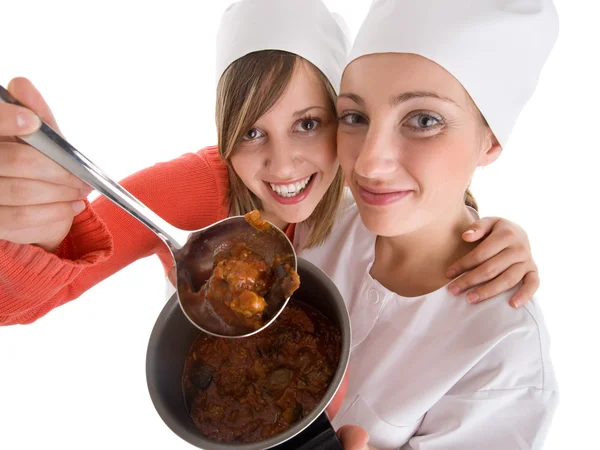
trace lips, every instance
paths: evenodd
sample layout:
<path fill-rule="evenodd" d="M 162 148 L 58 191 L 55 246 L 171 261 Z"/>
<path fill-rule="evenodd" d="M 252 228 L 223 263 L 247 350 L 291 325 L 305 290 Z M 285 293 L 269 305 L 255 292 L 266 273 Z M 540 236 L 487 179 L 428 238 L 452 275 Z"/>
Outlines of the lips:
<path fill-rule="evenodd" d="M 397 202 L 405 198 L 413 192 L 412 190 L 394 190 L 385 188 L 365 187 L 358 185 L 358 192 L 361 199 L 367 204 L 373 206 L 386 206 Z"/>
<path fill-rule="evenodd" d="M 268 187 L 269 191 L 275 200 L 284 205 L 290 205 L 299 203 L 307 197 L 317 176 L 316 173 L 307 177 L 293 181 L 281 183 L 264 182 Z"/>
<path fill-rule="evenodd" d="M 282 197 L 290 198 L 295 196 L 299 194 L 304 190 L 311 180 L 314 174 L 294 182 L 286 183 L 268 183 L 272 190 Z"/>

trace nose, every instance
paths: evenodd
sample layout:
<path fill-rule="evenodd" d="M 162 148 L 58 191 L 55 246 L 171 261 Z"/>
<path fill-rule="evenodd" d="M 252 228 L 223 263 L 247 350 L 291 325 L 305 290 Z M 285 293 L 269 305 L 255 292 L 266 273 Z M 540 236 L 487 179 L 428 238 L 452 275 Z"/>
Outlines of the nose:
<path fill-rule="evenodd" d="M 391 174 L 397 171 L 399 167 L 400 144 L 392 130 L 387 130 L 383 127 L 371 127 L 365 139 L 362 144 L 354 166 L 354 171 L 360 176 L 366 178 L 382 178 Z"/>
<path fill-rule="evenodd" d="M 278 179 L 283 180 L 288 180 L 293 179 L 302 163 L 301 154 L 300 150 L 296 144 L 289 139 L 272 137 L 269 143 L 268 154 L 266 161 L 265 160 L 266 167 L 271 174 Z"/>

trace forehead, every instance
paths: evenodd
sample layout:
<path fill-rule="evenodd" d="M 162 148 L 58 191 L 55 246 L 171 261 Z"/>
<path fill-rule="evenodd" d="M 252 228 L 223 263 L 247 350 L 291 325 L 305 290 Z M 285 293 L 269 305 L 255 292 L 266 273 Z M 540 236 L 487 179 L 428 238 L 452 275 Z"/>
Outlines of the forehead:
<path fill-rule="evenodd" d="M 411 92 L 431 92 L 451 99 L 458 103 L 464 103 L 466 98 L 465 90 L 455 77 L 438 64 L 420 55 L 401 53 L 383 53 L 363 56 L 350 63 L 343 74 L 340 92 L 356 94 L 366 99 L 376 99 L 387 100 L 391 97 Z"/>
<path fill-rule="evenodd" d="M 286 114 L 292 114 L 297 111 L 313 106 L 319 106 L 325 108 L 329 108 L 329 101 L 322 77 L 319 76 L 315 67 L 301 58 L 298 58 L 295 65 L 294 70 L 287 86 L 280 98 L 273 106 L 262 118 L 283 113 Z"/>

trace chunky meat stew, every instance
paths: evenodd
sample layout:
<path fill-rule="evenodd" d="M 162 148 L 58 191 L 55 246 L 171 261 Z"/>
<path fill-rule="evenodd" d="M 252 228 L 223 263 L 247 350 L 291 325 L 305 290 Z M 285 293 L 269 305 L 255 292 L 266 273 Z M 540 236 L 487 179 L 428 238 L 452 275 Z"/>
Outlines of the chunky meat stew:
<path fill-rule="evenodd" d="M 212 275 L 202 287 L 197 295 L 200 303 L 207 302 L 215 313 L 228 324 L 241 325 L 248 329 L 256 330 L 264 326 L 263 313 L 268 305 L 267 299 L 271 296 L 283 299 L 288 298 L 298 289 L 300 282 L 297 272 L 289 264 L 284 262 L 283 258 L 276 257 L 270 267 L 261 256 L 248 249 L 244 243 L 235 243 L 231 248 L 227 248 L 216 255 Z"/>
<path fill-rule="evenodd" d="M 312 308 L 292 300 L 272 325 L 255 335 L 240 339 L 219 338 L 201 334 L 193 344 L 187 355 L 182 383 L 188 410 L 195 424 L 206 437 L 212 440 L 230 443 L 246 443 L 260 441 L 282 432 L 311 412 L 322 399 L 337 369 L 341 348 L 341 333 L 327 318 Z"/>

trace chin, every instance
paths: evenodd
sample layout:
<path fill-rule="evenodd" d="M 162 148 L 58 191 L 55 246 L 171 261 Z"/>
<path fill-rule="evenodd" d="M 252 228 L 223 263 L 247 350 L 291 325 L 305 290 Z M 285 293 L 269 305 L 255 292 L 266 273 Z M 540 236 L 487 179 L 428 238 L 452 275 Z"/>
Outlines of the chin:
<path fill-rule="evenodd" d="M 263 201 L 263 208 L 273 216 L 277 217 L 278 220 L 289 224 L 302 222 L 308 219 L 314 210 L 306 207 L 303 204 L 299 205 L 294 205 L 284 206 L 276 202 L 271 202 L 267 203 Z"/>
<path fill-rule="evenodd" d="M 387 237 L 398 236 L 396 235 L 402 234 L 397 230 L 393 229 L 393 227 L 386 226 L 376 222 L 362 219 L 367 229 L 372 233 L 378 236 Z"/>
<path fill-rule="evenodd" d="M 388 237 L 398 236 L 410 232 L 410 223 L 403 223 L 396 214 L 374 213 L 372 209 L 359 206 L 359 212 L 363 223 L 370 232 L 379 236 Z"/>
<path fill-rule="evenodd" d="M 315 209 L 304 205 L 295 205 L 295 207 L 280 208 L 278 211 L 279 215 L 285 222 L 290 223 L 300 223 L 305 221 L 310 218 Z M 307 202 L 307 198 L 303 203 Z"/>

